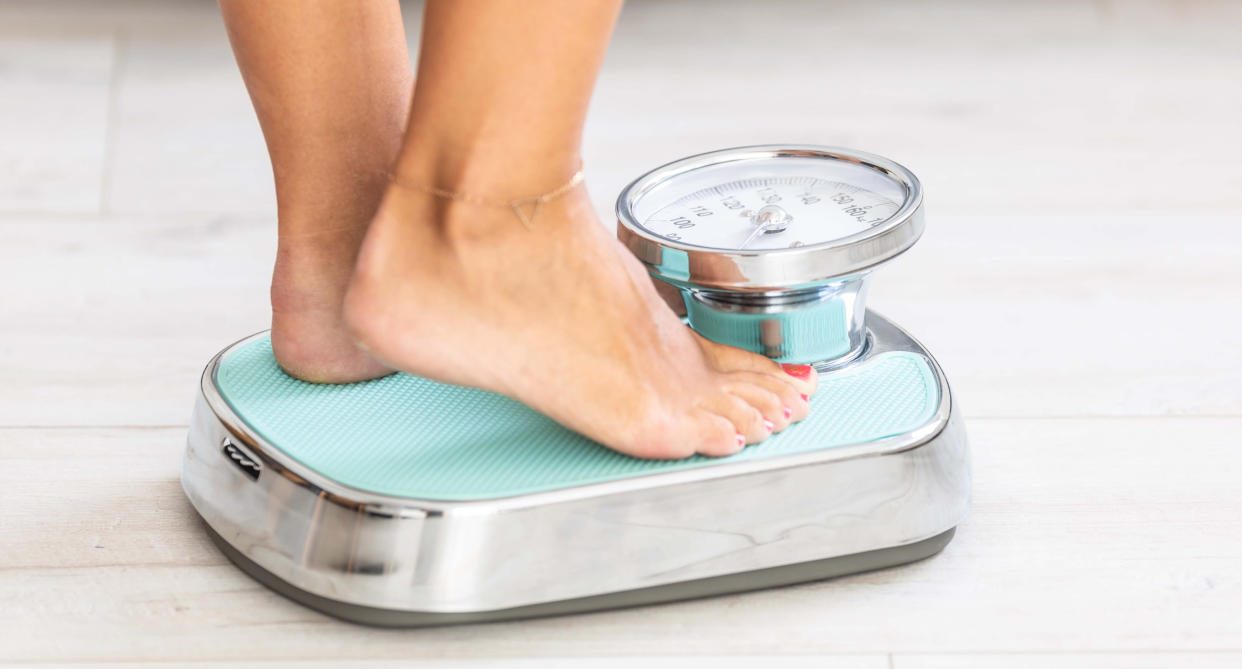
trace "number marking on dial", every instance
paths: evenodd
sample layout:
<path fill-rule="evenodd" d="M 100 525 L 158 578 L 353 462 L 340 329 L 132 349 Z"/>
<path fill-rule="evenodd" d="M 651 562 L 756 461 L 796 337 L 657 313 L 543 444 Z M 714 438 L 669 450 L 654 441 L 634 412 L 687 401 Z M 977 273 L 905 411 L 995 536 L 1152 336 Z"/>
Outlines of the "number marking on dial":
<path fill-rule="evenodd" d="M 900 207 L 897 203 L 877 193 L 843 182 L 804 176 L 747 178 L 720 184 L 684 195 L 648 217 L 643 226 L 652 232 L 667 239 L 687 244 L 712 248 L 756 250 L 785 248 L 824 243 L 864 231 L 889 219 Z M 779 207 L 788 214 L 788 225 L 757 235 L 756 213 L 765 207 Z"/>

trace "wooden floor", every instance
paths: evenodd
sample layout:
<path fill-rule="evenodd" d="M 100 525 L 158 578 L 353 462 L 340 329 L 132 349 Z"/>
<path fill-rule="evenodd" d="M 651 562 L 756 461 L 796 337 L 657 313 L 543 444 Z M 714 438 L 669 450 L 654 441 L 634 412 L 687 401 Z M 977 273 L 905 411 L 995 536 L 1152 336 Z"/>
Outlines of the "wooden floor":
<path fill-rule="evenodd" d="M 176 481 L 196 377 L 211 353 L 267 323 L 266 282 L 274 247 L 273 200 L 263 144 L 212 2 L 4 1 L 0 19 L 0 662 L 65 664 L 272 661 L 274 666 L 392 666 L 417 657 L 454 667 L 671 667 L 710 657 L 711 667 L 843 667 L 864 669 L 1219 668 L 1242 666 L 1242 26 L 1242 3 L 1179 0 L 898 2 L 633 2 L 626 10 L 603 74 L 587 132 L 586 165 L 601 213 L 628 178 L 679 155 L 736 144 L 789 141 L 855 146 L 897 158 L 921 174 L 928 190 L 929 227 L 923 242 L 878 278 L 871 304 L 917 334 L 940 358 L 965 409 L 975 457 L 975 510 L 942 555 L 910 566 L 814 584 L 686 603 L 544 620 L 414 631 L 382 631 L 340 623 L 283 600 L 234 569 L 206 540 Z"/>

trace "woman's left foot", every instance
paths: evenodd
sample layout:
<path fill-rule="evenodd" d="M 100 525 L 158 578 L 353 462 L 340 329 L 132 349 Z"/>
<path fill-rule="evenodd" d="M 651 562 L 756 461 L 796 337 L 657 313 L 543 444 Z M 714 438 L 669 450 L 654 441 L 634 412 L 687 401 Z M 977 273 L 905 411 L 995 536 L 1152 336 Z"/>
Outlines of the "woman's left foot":
<path fill-rule="evenodd" d="M 271 288 L 272 318 L 271 340 L 276 361 L 285 372 L 297 378 L 313 383 L 348 383 L 372 379 L 391 373 L 391 369 L 357 347 L 345 326 L 342 310 L 344 295 L 356 257 L 359 234 L 335 233 L 294 240 L 282 240 L 277 255 Z"/>

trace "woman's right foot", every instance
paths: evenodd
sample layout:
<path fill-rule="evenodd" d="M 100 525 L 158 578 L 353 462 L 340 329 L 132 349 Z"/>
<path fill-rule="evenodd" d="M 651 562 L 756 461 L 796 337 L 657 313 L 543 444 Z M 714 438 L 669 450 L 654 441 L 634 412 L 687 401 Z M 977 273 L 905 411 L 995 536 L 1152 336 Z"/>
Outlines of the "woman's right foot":
<path fill-rule="evenodd" d="M 582 187 L 543 205 L 531 229 L 525 228 L 512 211 L 436 198 L 416 191 L 391 187 L 367 234 L 345 300 L 345 321 L 360 344 L 373 356 L 396 369 L 450 383 L 477 387 L 504 394 L 611 448 L 638 457 L 668 459 L 698 454 L 728 456 L 805 416 L 817 378 L 804 367 L 789 372 L 765 357 L 704 341 L 682 324 L 657 294 L 641 265 L 600 224 Z"/>

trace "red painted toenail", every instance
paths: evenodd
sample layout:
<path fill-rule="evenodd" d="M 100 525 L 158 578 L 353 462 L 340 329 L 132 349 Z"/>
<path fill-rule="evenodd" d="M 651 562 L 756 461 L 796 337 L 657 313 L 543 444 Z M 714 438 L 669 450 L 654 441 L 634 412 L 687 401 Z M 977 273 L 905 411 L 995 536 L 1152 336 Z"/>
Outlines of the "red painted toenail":
<path fill-rule="evenodd" d="M 786 373 L 797 378 L 804 379 L 809 377 L 813 369 L 811 365 L 801 364 L 782 364 L 781 366 Z"/>
<path fill-rule="evenodd" d="M 790 418 L 792 415 L 792 409 L 788 407 L 784 407 L 783 409 L 785 418 Z"/>
<path fill-rule="evenodd" d="M 746 440 L 744 436 L 740 433 L 736 435 L 737 442 L 740 447 L 745 445 Z"/>
<path fill-rule="evenodd" d="M 775 426 L 773 422 L 765 419 L 763 422 L 766 430 L 770 432 L 773 431 Z"/>
<path fill-rule="evenodd" d="M 801 398 L 805 401 L 809 401 L 809 396 L 806 394 L 801 394 Z"/>

